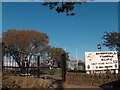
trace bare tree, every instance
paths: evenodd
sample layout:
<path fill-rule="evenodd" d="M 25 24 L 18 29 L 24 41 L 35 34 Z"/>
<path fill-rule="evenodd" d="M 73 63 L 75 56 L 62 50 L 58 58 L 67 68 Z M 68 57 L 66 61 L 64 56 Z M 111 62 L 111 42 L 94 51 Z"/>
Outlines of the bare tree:
<path fill-rule="evenodd" d="M 6 54 L 13 57 L 15 59 L 19 66 L 20 66 L 20 62 L 21 58 L 22 56 L 22 58 L 30 56 L 29 57 L 31 58 L 32 55 L 40 55 L 44 53 L 45 53 L 45 48 L 47 47 L 49 40 L 48 36 L 46 35 L 48 34 L 43 33 L 33 30 L 9 30 L 3 33 L 3 39 L 2 37 L 5 48 L 6 46 L 5 53 Z"/>

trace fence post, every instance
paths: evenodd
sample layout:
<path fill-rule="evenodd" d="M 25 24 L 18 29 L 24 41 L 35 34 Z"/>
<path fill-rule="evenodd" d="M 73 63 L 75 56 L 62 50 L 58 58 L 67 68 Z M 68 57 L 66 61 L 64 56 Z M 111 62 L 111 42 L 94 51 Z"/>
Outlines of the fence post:
<path fill-rule="evenodd" d="M 37 56 L 37 77 L 41 76 L 40 75 L 40 56 Z"/>
<path fill-rule="evenodd" d="M 62 80 L 65 81 L 66 81 L 66 54 L 64 52 L 61 56 L 62 66 Z"/>

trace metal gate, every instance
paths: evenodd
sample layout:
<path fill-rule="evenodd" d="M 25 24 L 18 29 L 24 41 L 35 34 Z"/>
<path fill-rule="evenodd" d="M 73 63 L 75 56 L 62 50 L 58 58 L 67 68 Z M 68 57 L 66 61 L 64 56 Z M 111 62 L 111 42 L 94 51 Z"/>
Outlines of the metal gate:
<path fill-rule="evenodd" d="M 38 56 L 34 56 L 33 55 L 34 59 L 30 60 L 29 61 L 27 57 L 22 58 L 24 57 L 19 57 L 19 65 L 18 63 L 15 57 L 14 59 L 10 54 L 6 54 L 5 51 L 7 49 L 11 52 L 20 53 L 18 54 L 22 56 L 23 54 L 24 56 L 24 53 L 18 52 L 13 50 L 6 46 L 4 45 L 6 44 L 2 43 L 2 71 L 5 72 L 9 72 L 9 74 L 16 75 L 24 75 L 22 76 L 27 75 L 33 75 L 39 77 L 40 72 L 39 74 L 40 69 L 39 71 L 40 67 L 40 63 L 39 60 L 40 62 L 40 57 Z"/>
<path fill-rule="evenodd" d="M 9 55 L 6 55 L 5 53 L 5 49 L 11 50 L 9 51 L 11 52 L 15 52 L 20 54 L 18 55 L 24 56 L 24 53 L 18 52 L 13 50 L 8 47 L 5 46 L 3 42 L 2 45 L 2 71 L 4 72 L 8 72 L 10 74 L 15 75 L 30 76 L 39 77 L 41 73 L 40 71 L 42 70 L 41 64 L 41 60 L 40 56 L 35 56 L 34 54 L 33 59 L 29 60 L 27 59 L 29 58 L 25 57 L 24 58 L 22 57 L 19 58 L 19 65 L 16 59 Z M 61 56 L 61 62 L 62 60 L 61 67 L 61 76 L 63 81 L 67 80 L 66 79 L 65 76 L 66 78 L 66 57 L 64 52 Z"/>

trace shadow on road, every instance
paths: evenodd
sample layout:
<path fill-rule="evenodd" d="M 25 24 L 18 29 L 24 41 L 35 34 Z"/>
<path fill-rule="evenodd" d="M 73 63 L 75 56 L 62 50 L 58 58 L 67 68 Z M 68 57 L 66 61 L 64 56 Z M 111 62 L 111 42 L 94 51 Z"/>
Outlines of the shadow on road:
<path fill-rule="evenodd" d="M 58 85 L 57 86 L 56 90 L 63 90 L 64 87 L 65 89 L 64 84 L 64 83 L 61 77 L 57 78 L 53 76 L 49 75 L 50 76 L 44 76 L 40 78 L 45 79 L 52 81 L 54 84 Z"/>
<path fill-rule="evenodd" d="M 120 80 L 116 80 L 118 81 L 115 81 L 107 83 L 104 84 L 99 86 L 100 87 L 104 90 L 105 89 L 115 89 L 113 88 L 118 89 L 120 89 Z"/>

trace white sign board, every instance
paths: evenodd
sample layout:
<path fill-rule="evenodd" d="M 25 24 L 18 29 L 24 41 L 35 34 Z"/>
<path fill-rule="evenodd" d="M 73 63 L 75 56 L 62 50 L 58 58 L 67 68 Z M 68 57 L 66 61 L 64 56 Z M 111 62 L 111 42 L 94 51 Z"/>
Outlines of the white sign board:
<path fill-rule="evenodd" d="M 86 70 L 99 70 L 114 69 L 118 69 L 119 68 L 118 65 L 118 59 L 117 52 L 115 51 L 103 51 L 99 52 L 85 52 L 85 64 Z"/>

